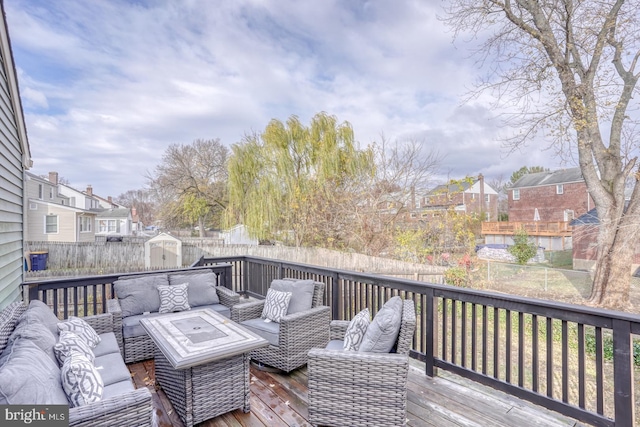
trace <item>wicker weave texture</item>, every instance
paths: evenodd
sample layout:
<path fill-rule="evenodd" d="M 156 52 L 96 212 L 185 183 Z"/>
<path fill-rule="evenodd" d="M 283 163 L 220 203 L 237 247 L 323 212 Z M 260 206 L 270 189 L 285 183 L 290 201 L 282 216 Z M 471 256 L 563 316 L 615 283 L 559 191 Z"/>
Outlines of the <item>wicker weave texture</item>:
<path fill-rule="evenodd" d="M 8 340 L 16 325 L 19 318 L 26 310 L 26 305 L 21 302 L 23 301 L 17 301 L 10 304 L 0 312 L 0 352 L 1 354 L 8 342 Z"/>
<path fill-rule="evenodd" d="M 249 358 L 247 354 L 238 355 L 186 369 L 175 370 L 161 352 L 156 349 L 155 360 L 155 367 L 156 379 L 169 398 L 176 411 L 187 427 L 218 416 L 236 409 L 241 409 L 245 412 L 249 412 L 250 408 L 249 397 Z"/>
<path fill-rule="evenodd" d="M 85 321 L 95 330 L 97 334 L 101 334 L 111 332 L 113 332 L 114 327 L 113 324 L 113 316 L 109 313 L 100 314 L 91 316 L 88 316 L 81 318 Z"/>
<path fill-rule="evenodd" d="M 91 404 L 69 409 L 69 425 L 83 427 L 102 427 L 107 426 L 111 427 L 122 426 L 152 426 L 152 397 L 150 391 L 145 387 Z"/>
<path fill-rule="evenodd" d="M 313 425 L 345 426 L 402 426 L 406 424 L 406 403 L 409 360 L 408 356 L 416 326 L 414 301 L 404 299 L 401 325 L 396 346 L 397 353 L 382 354 L 314 348 L 309 352 L 308 374 L 309 420 Z M 332 321 L 331 339 L 341 339 L 344 335 L 346 321 Z"/>

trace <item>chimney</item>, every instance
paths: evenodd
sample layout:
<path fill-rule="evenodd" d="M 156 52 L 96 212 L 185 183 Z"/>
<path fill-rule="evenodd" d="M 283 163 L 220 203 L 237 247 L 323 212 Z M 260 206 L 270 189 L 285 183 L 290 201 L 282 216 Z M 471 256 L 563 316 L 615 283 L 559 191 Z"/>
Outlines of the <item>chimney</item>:
<path fill-rule="evenodd" d="M 92 190 L 92 186 L 90 185 L 88 185 L 86 190 L 86 194 L 90 196 L 92 196 L 93 195 Z"/>
<path fill-rule="evenodd" d="M 49 177 L 48 179 L 51 184 L 56 185 L 58 184 L 58 173 L 56 172 L 49 172 Z"/>
<path fill-rule="evenodd" d="M 479 204 L 481 213 L 485 213 L 487 210 L 487 204 L 485 203 L 484 184 L 484 178 L 483 174 L 479 174 L 478 178 L 480 187 L 479 191 L 480 193 L 480 199 Z"/>
<path fill-rule="evenodd" d="M 137 213 L 137 211 L 135 207 L 132 207 L 131 210 L 132 216 L 135 217 Z"/>
<path fill-rule="evenodd" d="M 111 204 L 113 204 L 112 196 L 108 196 L 108 202 Z"/>

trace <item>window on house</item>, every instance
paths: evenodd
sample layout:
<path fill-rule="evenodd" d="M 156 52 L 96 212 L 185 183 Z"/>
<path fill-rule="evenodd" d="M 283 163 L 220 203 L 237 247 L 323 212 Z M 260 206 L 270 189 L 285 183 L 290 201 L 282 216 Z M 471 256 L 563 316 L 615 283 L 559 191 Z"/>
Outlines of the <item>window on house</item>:
<path fill-rule="evenodd" d="M 512 192 L 512 196 L 513 200 L 519 200 L 520 198 L 520 194 L 519 189 L 513 189 Z"/>
<path fill-rule="evenodd" d="M 38 187 L 38 197 L 39 199 L 43 199 L 43 188 L 42 184 L 39 184 Z"/>
<path fill-rule="evenodd" d="M 115 220 L 99 220 L 98 223 L 98 229 L 100 233 L 114 233 L 119 232 L 119 221 Z"/>
<path fill-rule="evenodd" d="M 50 190 L 49 193 L 49 198 L 51 199 L 55 198 L 54 197 L 53 187 L 50 187 L 49 190 Z"/>
<path fill-rule="evenodd" d="M 484 195 L 485 203 L 489 203 L 490 201 L 490 195 L 488 194 L 486 194 Z"/>
<path fill-rule="evenodd" d="M 91 226 L 92 222 L 92 218 L 87 216 L 81 216 L 80 219 L 80 232 L 91 232 L 92 227 Z"/>
<path fill-rule="evenodd" d="M 45 233 L 47 234 L 51 234 L 58 233 L 58 216 L 56 215 L 47 215 L 45 218 Z"/>
<path fill-rule="evenodd" d="M 559 194 L 563 194 L 563 184 L 557 184 L 556 187 L 556 194 L 561 195 Z"/>

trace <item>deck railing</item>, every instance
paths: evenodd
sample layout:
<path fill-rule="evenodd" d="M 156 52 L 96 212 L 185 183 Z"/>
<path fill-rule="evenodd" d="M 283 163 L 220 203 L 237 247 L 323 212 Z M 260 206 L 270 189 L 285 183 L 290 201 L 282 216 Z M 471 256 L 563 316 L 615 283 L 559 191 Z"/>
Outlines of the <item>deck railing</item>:
<path fill-rule="evenodd" d="M 239 292 L 258 297 L 264 296 L 272 280 L 287 277 L 313 279 L 327 284 L 325 299 L 334 319 L 350 319 L 366 306 L 375 314 L 390 297 L 398 295 L 415 301 L 418 320 L 411 356 L 425 362 L 427 376 L 434 376 L 438 369 L 444 369 L 582 421 L 599 426 L 633 427 L 638 411 L 634 393 L 633 337 L 640 334 L 640 316 L 626 313 L 415 281 L 353 271 L 337 270 L 277 260 L 252 257 L 222 257 L 218 258 L 202 258 L 191 267 L 213 268 L 219 275 L 220 283 Z M 119 276 L 94 276 L 24 284 L 29 288 L 28 296 L 50 302 L 57 311 L 62 297 L 62 316 L 90 314 L 105 311 L 106 299 L 111 297 L 113 283 Z"/>
<path fill-rule="evenodd" d="M 536 236 L 560 236 L 571 235 L 573 227 L 567 221 L 551 222 L 530 221 L 528 222 L 482 222 L 481 235 L 494 234 L 504 234 L 513 235 L 517 230 L 524 229 L 529 235 Z"/>

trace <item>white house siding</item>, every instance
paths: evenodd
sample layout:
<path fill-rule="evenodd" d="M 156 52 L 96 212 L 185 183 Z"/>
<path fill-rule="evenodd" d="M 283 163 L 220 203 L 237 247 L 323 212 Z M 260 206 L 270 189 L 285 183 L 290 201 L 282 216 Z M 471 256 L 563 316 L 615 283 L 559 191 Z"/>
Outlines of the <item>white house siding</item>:
<path fill-rule="evenodd" d="M 77 242 L 76 236 L 78 224 L 78 215 L 81 211 L 77 209 L 69 207 L 41 202 L 34 200 L 29 200 L 29 212 L 27 216 L 27 241 L 47 241 L 70 242 Z M 45 217 L 51 214 L 58 215 L 58 233 L 45 233 Z M 78 233 L 78 238 L 82 241 L 94 241 L 94 237 L 93 233 Z M 36 206 L 38 209 L 31 209 Z"/>
<path fill-rule="evenodd" d="M 4 15 L 3 3 L 0 2 L 0 57 L 0 309 L 20 298 L 20 287 L 23 279 L 24 203 L 24 171 L 31 165 L 31 161 L 15 72 Z"/>

